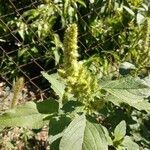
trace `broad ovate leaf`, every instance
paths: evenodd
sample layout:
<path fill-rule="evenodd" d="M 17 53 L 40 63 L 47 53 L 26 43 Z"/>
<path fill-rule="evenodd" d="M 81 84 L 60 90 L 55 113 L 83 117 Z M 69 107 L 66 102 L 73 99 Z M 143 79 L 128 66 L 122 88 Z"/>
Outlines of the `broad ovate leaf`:
<path fill-rule="evenodd" d="M 102 126 L 104 131 L 105 136 L 107 140 L 107 142 L 109 146 L 113 145 L 113 141 L 112 140 L 106 127 Z"/>
<path fill-rule="evenodd" d="M 50 75 L 45 72 L 41 72 L 44 77 L 48 80 L 51 85 L 51 87 L 54 91 L 59 97 L 61 100 L 62 98 L 64 93 L 65 87 L 65 86 L 59 75 L 57 73 L 53 74 Z"/>
<path fill-rule="evenodd" d="M 50 119 L 49 126 L 49 135 L 48 142 L 49 140 L 51 150 L 58 150 L 59 148 L 60 139 L 63 135 L 64 131 L 68 126 L 72 120 L 71 119 L 69 116 L 65 115 L 58 115 L 60 116 L 55 116 Z"/>
<path fill-rule="evenodd" d="M 65 131 L 60 143 L 60 150 L 72 150 L 70 149 L 74 150 L 76 149 L 80 150 L 82 149 L 82 145 L 84 136 L 84 132 L 86 125 L 86 120 L 84 115 L 82 116 L 77 118 L 73 120 Z"/>
<path fill-rule="evenodd" d="M 123 62 L 125 63 L 120 64 L 119 68 L 126 69 L 124 70 L 132 69 L 136 69 L 135 65 L 132 64 L 128 62 Z"/>
<path fill-rule="evenodd" d="M 105 136 L 104 131 L 101 125 L 99 124 L 93 123 L 87 120 L 86 119 L 85 115 L 83 115 L 76 118 L 70 123 L 68 127 L 64 132 L 63 136 L 60 142 L 60 147 L 59 145 L 60 150 L 108 150 L 108 145 L 107 140 Z"/>
<path fill-rule="evenodd" d="M 125 137 L 122 142 L 117 148 L 117 150 L 139 150 L 139 148 L 138 144 L 134 142 L 131 138 L 132 137 L 126 136 Z"/>
<path fill-rule="evenodd" d="M 39 103 L 32 102 L 28 102 L 23 105 L 18 106 L 13 109 L 11 109 L 7 111 L 0 115 L 0 130 L 1 130 L 6 127 L 17 127 L 15 126 L 22 127 L 35 128 L 39 128 L 43 126 L 44 122 L 44 118 L 51 114 L 55 112 L 57 112 L 58 108 L 58 103 L 55 101 L 48 100 L 48 101 L 39 102 Z"/>
<path fill-rule="evenodd" d="M 144 98 L 148 98 L 150 95 L 150 86 L 147 85 L 144 80 L 139 79 L 139 78 L 128 77 L 118 80 L 108 81 L 107 83 L 103 84 L 102 85 L 102 89 L 103 89 L 109 93 L 109 95 L 107 95 L 106 100 L 110 101 L 116 105 L 118 105 L 122 103 L 125 103 L 139 110 L 145 110 L 146 112 L 150 112 L 150 103 Z"/>
<path fill-rule="evenodd" d="M 146 77 L 142 80 L 144 84 L 150 87 L 150 75 Z"/>
<path fill-rule="evenodd" d="M 108 150 L 108 143 L 106 138 L 105 133 L 101 125 L 100 124 L 92 123 L 88 121 L 86 123 L 85 133 L 84 134 L 84 138 L 82 150 Z"/>
<path fill-rule="evenodd" d="M 125 63 L 120 64 L 119 69 L 119 73 L 122 75 L 126 75 L 130 73 L 132 69 L 133 70 L 136 69 L 135 65 L 132 64 L 128 62 L 123 62 Z"/>
<path fill-rule="evenodd" d="M 126 134 L 126 122 L 125 121 L 121 121 L 116 127 L 114 131 L 114 138 L 115 136 L 114 142 L 119 141 L 124 138 L 124 137 Z"/>
<path fill-rule="evenodd" d="M 141 25 L 145 20 L 145 18 L 141 13 L 137 13 L 136 20 L 138 25 Z"/>

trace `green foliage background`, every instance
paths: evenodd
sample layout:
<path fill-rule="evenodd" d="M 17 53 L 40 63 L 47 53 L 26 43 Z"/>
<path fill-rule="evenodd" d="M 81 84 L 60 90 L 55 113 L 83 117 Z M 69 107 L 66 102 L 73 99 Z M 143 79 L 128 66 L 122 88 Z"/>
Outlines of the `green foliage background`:
<path fill-rule="evenodd" d="M 50 120 L 49 129 L 50 138 L 48 142 L 53 143 L 51 149 L 59 149 L 55 147 L 60 140 L 60 150 L 66 149 L 65 145 L 72 144 L 77 137 L 78 133 L 75 126 L 83 128 L 80 136 L 85 140 L 77 142 L 79 149 L 86 149 L 86 142 L 90 143 L 87 137 L 94 131 L 93 142 L 98 138 L 104 145 L 99 142 L 93 146 L 94 148 L 123 150 L 123 148 L 130 150 L 132 148 L 136 150 L 140 148 L 144 150 L 150 149 L 150 134 L 149 113 L 150 109 L 149 102 L 150 80 L 148 75 L 150 71 L 150 0 L 97 0 L 93 1 L 83 0 L 56 0 L 18 1 L 6 1 L 0 0 L 0 75 L 4 78 L 11 81 L 18 76 L 22 76 L 23 73 L 20 71 L 18 66 L 25 65 L 35 60 L 47 71 L 55 73 L 57 69 L 62 67 L 66 57 L 64 51 L 63 38 L 64 40 L 64 32 L 70 23 L 76 23 L 78 26 L 78 43 L 79 59 L 82 65 L 81 70 L 85 68 L 94 76 L 100 81 L 100 91 L 94 101 L 90 99 L 87 103 L 87 99 L 83 100 L 84 93 L 77 91 L 78 87 L 71 89 L 75 93 L 77 90 L 76 96 L 74 93 L 74 99 L 79 98 L 79 103 L 75 103 L 71 101 L 67 103 L 48 102 L 46 101 L 39 103 L 30 102 L 17 108 L 10 110 L 0 117 L 1 128 L 17 125 L 20 126 L 34 128 L 39 122 L 39 127 Z M 43 72 L 43 76 L 51 83 L 51 87 L 55 94 L 51 97 L 56 98 L 57 94 L 61 100 L 66 99 L 63 94 L 65 87 L 64 83 L 59 81 L 58 74 L 49 75 Z M 34 63 L 29 67 L 21 68 L 23 72 L 31 78 L 41 74 L 42 69 L 37 69 Z M 73 116 L 76 114 L 85 113 L 82 104 L 89 106 L 91 111 L 85 115 Z M 99 100 L 107 101 L 106 105 L 101 109 L 93 113 L 94 110 L 99 108 Z M 67 143 L 69 134 L 75 133 L 70 143 Z M 97 125 L 92 119 L 98 117 L 101 124 Z M 84 72 L 81 74 L 86 76 L 82 79 L 91 79 L 87 72 L 87 76 Z M 74 81 L 72 84 L 69 79 L 68 85 L 74 86 Z M 60 135 L 55 127 L 59 126 Z M 125 75 L 133 75 L 124 79 Z M 32 123 L 25 121 L 27 117 Z M 55 109 L 49 112 L 50 107 Z M 121 66 L 125 62 L 129 62 L 131 66 L 127 63 Z M 59 123 L 63 124 L 61 129 Z M 69 125 L 65 131 L 62 130 Z M 139 80 L 138 76 L 144 79 Z M 131 68 L 131 72 L 126 72 Z M 81 86 L 81 82 L 76 86 Z M 90 92 L 89 84 L 87 88 Z M 105 82 L 106 77 L 109 81 Z M 119 69 L 119 65 L 123 71 Z M 62 103 L 64 104 L 61 110 Z"/>
<path fill-rule="evenodd" d="M 131 62 L 138 68 L 138 72 L 142 71 L 141 75 L 147 75 L 149 68 L 149 34 L 150 30 L 149 7 L 149 1 L 137 0 L 133 2 L 129 0 L 118 0 L 110 1 L 100 0 L 90 1 L 78 0 L 74 1 L 70 0 L 62 0 L 56 1 L 47 0 L 43 1 L 20 1 L 19 3 L 16 1 L 1 1 L 0 6 L 0 15 L 2 16 L 0 22 L 0 36 L 1 34 L 0 43 L 1 47 L 7 52 L 15 52 L 8 56 L 1 51 L 0 65 L 1 69 L 0 71 L 2 75 L 11 70 L 11 73 L 6 76 L 7 78 L 11 79 L 20 74 L 14 63 L 15 61 L 18 66 L 23 64 L 27 64 L 32 60 L 37 59 L 38 63 L 44 66 L 44 70 L 55 68 L 57 64 L 61 64 L 60 56 L 62 55 L 63 46 L 62 45 L 63 34 L 64 30 L 69 23 L 76 22 L 79 28 L 79 45 L 80 59 L 85 59 L 92 58 L 105 75 L 115 70 L 114 66 L 116 66 L 122 62 L 127 61 Z M 22 70 L 25 72 L 30 69 L 26 68 Z M 28 73 L 31 77 L 33 73 L 32 71 Z M 31 70 L 37 67 L 34 64 Z"/>

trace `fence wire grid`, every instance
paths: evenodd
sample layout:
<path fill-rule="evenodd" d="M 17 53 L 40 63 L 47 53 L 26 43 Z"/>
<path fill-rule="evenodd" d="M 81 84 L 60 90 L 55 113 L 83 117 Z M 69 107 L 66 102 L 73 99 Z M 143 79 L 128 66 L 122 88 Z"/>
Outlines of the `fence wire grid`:
<path fill-rule="evenodd" d="M 47 40 L 40 39 L 37 33 L 30 27 L 30 23 L 26 19 L 23 14 L 27 10 L 37 9 L 41 5 L 43 4 L 43 1 L 35 0 L 37 1 L 28 0 L 24 6 L 22 6 L 22 1 L 18 2 L 13 0 L 6 1 L 9 11 L 5 10 L 5 6 L 1 5 L 0 8 L 4 10 L 6 14 L 0 14 L 0 25 L 3 29 L 3 31 L 0 31 L 0 70 L 0 82 L 6 82 L 8 86 L 12 87 L 12 82 L 17 76 L 21 76 L 25 78 L 25 84 L 28 88 L 44 98 L 48 98 L 50 94 L 50 87 L 46 80 L 45 81 L 40 72 L 43 71 L 50 73 L 55 72 L 59 65 L 55 65 L 55 59 L 54 55 L 51 55 L 51 49 L 50 45 Z M 91 29 L 88 24 L 88 20 L 87 20 L 89 16 L 95 16 L 99 17 L 99 11 L 101 7 L 96 8 L 90 10 L 85 13 L 87 14 L 81 13 L 77 8 L 76 11 L 78 16 L 78 20 L 82 21 L 85 27 L 83 28 L 88 28 L 87 32 L 83 32 L 79 33 L 78 40 L 79 45 L 87 57 L 90 56 L 91 50 L 97 49 L 101 49 L 101 51 L 107 51 L 103 48 L 102 44 L 113 40 L 119 48 L 121 46 L 115 38 L 119 36 L 119 32 L 108 38 L 104 41 L 100 41 L 95 37 L 93 35 Z M 13 28 L 13 24 L 11 25 L 7 23 L 13 18 L 21 18 L 28 28 L 30 28 L 30 34 L 36 39 L 28 42 L 24 42 L 18 33 L 18 28 Z M 54 29 L 53 33 L 58 33 L 63 34 L 65 29 L 60 27 L 56 25 L 56 30 Z M 81 40 L 87 37 L 91 38 L 90 46 Z M 27 57 L 18 56 L 24 48 L 25 54 L 26 52 Z M 37 49 L 32 48 L 35 44 L 38 49 L 39 47 L 38 53 L 40 50 L 40 55 L 37 54 Z M 47 52 L 47 57 L 46 59 L 44 53 Z M 3 0 L 0 0 L 0 3 L 4 3 Z M 10 40 L 5 41 L 6 37 Z M 93 2 L 93 8 L 95 4 Z M 51 34 L 51 31 L 48 32 Z M 126 28 L 128 27 L 123 27 Z M 80 48 L 79 51 L 80 53 Z"/>

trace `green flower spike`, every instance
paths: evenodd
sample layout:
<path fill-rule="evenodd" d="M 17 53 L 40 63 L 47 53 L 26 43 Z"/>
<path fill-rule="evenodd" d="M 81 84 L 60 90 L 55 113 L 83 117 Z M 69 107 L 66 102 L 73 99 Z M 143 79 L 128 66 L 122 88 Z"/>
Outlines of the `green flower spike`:
<path fill-rule="evenodd" d="M 67 87 L 67 93 L 73 94 L 76 99 L 84 104 L 86 110 L 88 110 L 92 108 L 91 103 L 93 103 L 95 99 L 96 95 L 99 90 L 98 82 L 97 78 L 92 75 L 86 67 L 82 63 L 78 62 L 78 56 L 77 47 L 78 49 L 77 42 L 77 38 L 78 34 L 77 30 L 77 26 L 76 24 L 72 24 L 70 25 L 69 25 L 65 33 L 64 40 L 64 65 L 62 69 L 60 70 L 59 71 L 60 76 L 65 79 L 65 80 Z"/>

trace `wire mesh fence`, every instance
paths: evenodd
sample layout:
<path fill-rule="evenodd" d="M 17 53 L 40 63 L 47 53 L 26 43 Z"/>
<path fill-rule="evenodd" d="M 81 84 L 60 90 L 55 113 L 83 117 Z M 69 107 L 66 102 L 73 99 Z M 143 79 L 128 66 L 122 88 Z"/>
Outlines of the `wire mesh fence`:
<path fill-rule="evenodd" d="M 29 0 L 25 2 L 22 1 L 18 2 L 14 0 L 9 0 L 5 2 L 1 0 L 0 29 L 0 75 L 0 81 L 4 81 L 10 86 L 12 86 L 12 81 L 17 77 L 22 76 L 25 78 L 26 86 L 31 90 L 41 97 L 46 98 L 51 94 L 49 85 L 46 80 L 45 81 L 41 74 L 41 71 L 45 71 L 49 73 L 54 73 L 60 65 L 58 62 L 62 53 L 61 49 L 62 45 L 59 43 L 63 41 L 64 31 L 68 22 L 77 22 L 79 25 L 79 35 L 78 37 L 79 53 L 81 53 L 81 58 L 79 59 L 87 58 L 92 55 L 103 55 L 103 53 L 111 53 L 115 48 L 115 52 L 120 55 L 125 55 L 125 53 L 122 53 L 122 49 L 127 50 L 126 44 L 123 40 L 126 38 L 133 38 L 129 34 L 130 27 L 126 23 L 123 19 L 121 21 L 119 14 L 112 10 L 115 8 L 114 3 L 111 5 L 105 1 L 99 1 L 91 2 L 86 3 L 86 7 L 80 5 L 75 2 L 67 6 L 67 8 L 64 8 L 61 1 L 38 1 L 40 0 L 32 1 Z M 105 17 L 108 16 L 112 19 L 116 15 L 115 22 L 107 21 L 106 26 L 104 25 L 105 21 L 100 22 L 100 18 L 103 18 L 104 13 L 106 13 Z M 113 64 L 114 68 L 118 69 L 115 65 L 113 58 L 106 55 L 108 61 Z M 112 25 L 109 30 L 108 22 Z M 114 30 L 112 30 L 113 26 L 116 26 Z M 138 34 L 139 30 L 133 34 Z M 124 39 L 119 38 L 124 36 Z M 67 11 L 68 7 L 71 9 Z M 61 10 L 63 13 L 65 14 L 61 14 Z M 65 9 L 62 11 L 61 8 Z M 130 41 L 127 42 L 130 44 Z M 70 13 L 68 17 L 68 13 Z M 122 46 L 122 42 L 124 45 Z"/>

